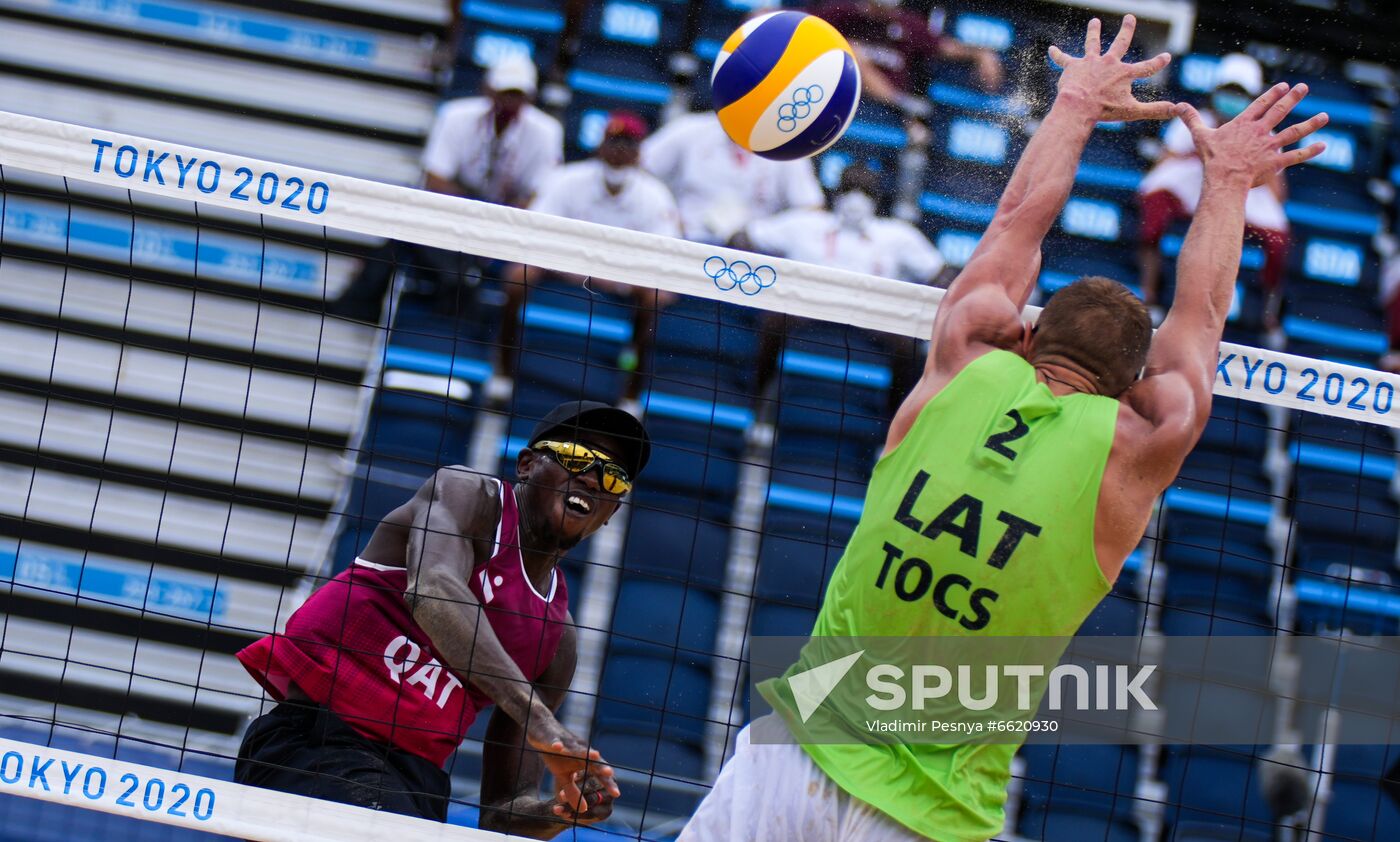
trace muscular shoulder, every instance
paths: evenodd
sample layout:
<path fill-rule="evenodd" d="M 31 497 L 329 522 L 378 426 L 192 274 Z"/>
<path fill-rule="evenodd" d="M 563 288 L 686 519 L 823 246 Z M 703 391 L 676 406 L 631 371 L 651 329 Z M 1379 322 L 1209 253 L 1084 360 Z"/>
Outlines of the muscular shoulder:
<path fill-rule="evenodd" d="M 441 467 L 430 481 L 435 486 L 429 500 L 436 498 L 440 504 L 444 504 L 457 522 L 465 529 L 479 528 L 494 524 L 501 512 L 501 485 L 499 479 L 481 474 L 461 465 Z M 485 534 L 472 531 L 464 534 Z"/>
<path fill-rule="evenodd" d="M 1155 375 L 1138 382 L 1123 395 L 1115 431 L 1114 452 L 1124 457 L 1134 475 L 1165 488 L 1174 478 L 1182 463 L 1199 438 L 1209 413 L 1209 404 L 1198 406 L 1197 398 L 1183 378 L 1167 375 Z"/>
<path fill-rule="evenodd" d="M 953 376 L 973 360 L 991 350 L 1014 348 L 1021 338 L 1021 312 L 1000 288 L 974 287 L 965 293 L 953 288 L 944 299 L 936 320 L 932 348 L 932 361 L 937 370 L 946 377 Z"/>

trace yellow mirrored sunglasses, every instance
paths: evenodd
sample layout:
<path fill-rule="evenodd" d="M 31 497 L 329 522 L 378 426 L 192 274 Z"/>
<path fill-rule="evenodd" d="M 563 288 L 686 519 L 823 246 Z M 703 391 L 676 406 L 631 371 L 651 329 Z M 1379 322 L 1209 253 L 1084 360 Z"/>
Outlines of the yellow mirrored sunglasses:
<path fill-rule="evenodd" d="M 532 449 L 546 453 L 570 474 L 579 475 L 586 473 L 596 466 L 602 466 L 602 488 L 609 493 L 620 495 L 629 492 L 632 486 L 629 474 L 625 468 L 606 454 L 576 442 L 564 442 L 543 440 L 533 444 Z"/>

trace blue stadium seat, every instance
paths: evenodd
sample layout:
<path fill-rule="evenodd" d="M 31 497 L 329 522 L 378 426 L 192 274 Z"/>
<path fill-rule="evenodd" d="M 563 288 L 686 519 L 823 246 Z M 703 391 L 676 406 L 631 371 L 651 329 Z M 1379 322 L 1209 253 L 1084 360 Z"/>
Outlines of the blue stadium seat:
<path fill-rule="evenodd" d="M 1018 831 L 1031 838 L 1066 838 L 1052 835 L 1047 830 L 1044 836 L 1034 827 L 1035 819 L 1051 824 L 1069 820 L 1048 818 L 1059 813 L 1075 813 L 1098 816 L 1106 821 L 1131 822 L 1138 771 L 1138 756 L 1135 748 L 1109 745 L 1026 745 L 1019 753 L 1026 763 L 1022 793 L 1023 809 Z"/>
<path fill-rule="evenodd" d="M 1103 599 L 1085 621 L 1079 630 L 1078 634 L 1090 636 L 1127 636 L 1142 635 L 1145 625 L 1145 604 L 1140 599 L 1117 592 L 1112 592 Z"/>
<path fill-rule="evenodd" d="M 980 8 L 975 11 L 965 9 L 954 11 L 944 25 L 944 30 L 963 43 L 1000 53 L 1004 53 L 1026 42 L 1023 32 L 1018 32 L 1018 21 L 1011 17 L 992 14 Z"/>
<path fill-rule="evenodd" d="M 1017 823 L 1017 832 L 1027 839 L 1062 840 L 1074 840 L 1078 842 L 1138 842 L 1141 838 L 1140 832 L 1132 820 L 1106 817 L 1096 811 L 1053 805 L 1049 808 L 1024 809 Z"/>
<path fill-rule="evenodd" d="M 1338 190 L 1336 184 L 1325 178 L 1304 176 L 1301 180 L 1295 175 L 1290 182 L 1290 195 L 1284 207 L 1297 235 L 1316 233 L 1331 233 L 1357 237 L 1369 237 L 1381 231 L 1382 219 L 1376 201 L 1364 192 L 1352 190 Z"/>
<path fill-rule="evenodd" d="M 1380 550 L 1393 550 L 1395 545 L 1397 520 L 1400 516 L 1400 509 L 1388 496 L 1388 489 L 1384 483 L 1325 471 L 1299 470 L 1295 476 L 1294 487 L 1293 517 L 1300 536 L 1319 537 Z"/>
<path fill-rule="evenodd" d="M 769 534 L 765 534 L 760 541 L 759 565 L 754 591 L 756 597 L 795 606 L 815 609 L 819 606 L 827 584 L 844 549 L 827 543 Z"/>
<path fill-rule="evenodd" d="M 1259 788 L 1257 773 L 1253 764 L 1256 753 L 1251 746 L 1223 747 L 1168 747 L 1162 776 L 1169 790 L 1166 820 L 1173 828 L 1171 840 L 1233 839 L 1242 842 L 1272 842 L 1273 824 Z"/>
<path fill-rule="evenodd" d="M 1376 584 L 1315 576 L 1298 576 L 1294 581 L 1297 598 L 1296 620 L 1298 631 L 1304 634 L 1323 634 L 1342 629 L 1361 635 L 1393 636 L 1400 633 L 1400 591 L 1388 584 Z"/>
<path fill-rule="evenodd" d="M 596 709 L 597 744 L 610 761 L 643 771 L 698 779 L 710 701 L 710 665 L 718 619 L 718 595 L 690 585 L 627 578 L 619 589 Z M 664 748 L 651 748 L 659 741 Z M 650 757 L 659 750 L 654 764 Z"/>
<path fill-rule="evenodd" d="M 1145 172 L 1136 150 L 1118 141 L 1117 133 L 1107 133 L 1109 140 L 1098 140 L 1106 135 L 1102 132 L 1096 132 L 1080 161 L 1075 180 L 1075 191 L 1081 195 L 1122 200 L 1132 198 Z"/>
<path fill-rule="evenodd" d="M 1337 287 L 1356 289 L 1374 295 L 1378 281 L 1379 267 L 1378 259 L 1366 238 L 1308 232 L 1298 235 L 1290 253 L 1289 268 L 1289 288 L 1311 289 L 1313 284 L 1322 285 L 1318 290 L 1333 290 Z"/>
<path fill-rule="evenodd" d="M 552 281 L 543 281 L 529 291 L 521 313 L 521 343 L 512 408 L 514 415 L 538 418 L 560 401 L 584 399 L 615 402 L 623 384 L 618 355 L 632 339 L 632 310 L 615 297 Z"/>
<path fill-rule="evenodd" d="M 1066 241 L 1066 246 L 1071 250 L 1114 244 L 1121 247 L 1132 246 L 1136 241 L 1137 208 L 1134 202 L 1122 198 L 1114 199 L 1076 193 L 1069 198 L 1060 216 L 1057 229 Z"/>
<path fill-rule="evenodd" d="M 888 392 L 893 381 L 892 354 L 888 347 L 876 338 L 854 328 L 846 329 L 806 320 L 789 319 L 784 347 L 778 362 L 779 402 L 819 409 L 835 406 L 846 407 L 849 413 L 883 417 L 887 414 Z"/>
<path fill-rule="evenodd" d="M 509 55 L 520 55 L 530 59 L 543 73 L 548 72 L 555 62 L 565 25 L 564 3 L 553 0 L 463 0 L 461 9 L 465 30 L 458 49 L 452 82 L 447 93 L 448 98 L 478 94 L 486 68 Z"/>
<path fill-rule="evenodd" d="M 925 186 L 919 197 L 919 206 L 923 216 L 922 223 L 925 230 L 934 233 L 949 226 L 982 230 L 990 223 L 995 213 L 997 204 L 1007 180 L 989 177 L 974 178 L 954 168 L 931 166 L 926 169 Z"/>
<path fill-rule="evenodd" d="M 686 653 L 708 656 L 712 652 L 718 623 L 719 599 L 716 593 L 694 585 L 638 577 L 625 579 L 620 586 L 614 610 L 611 645 L 615 651 L 670 657 L 678 649 Z"/>
<path fill-rule="evenodd" d="M 1028 105 L 1016 97 L 984 92 L 969 85 L 956 83 L 941 73 L 928 87 L 927 92 L 930 100 L 942 110 L 957 114 L 962 114 L 982 119 L 1024 118 L 1030 114 Z"/>
<path fill-rule="evenodd" d="M 381 387 L 376 396 L 366 443 L 366 457 L 391 457 L 428 466 L 462 463 L 465 459 L 474 415 L 473 406 L 445 396 L 404 389 Z"/>
<path fill-rule="evenodd" d="M 1096 249 L 1090 252 L 1080 248 L 1045 254 L 1046 262 L 1037 283 L 1041 293 L 1047 298 L 1080 278 L 1094 276 L 1105 277 L 1123 284 L 1141 298 L 1141 292 L 1136 282 L 1138 271 L 1126 251 L 1118 248 Z"/>
<path fill-rule="evenodd" d="M 572 160 L 589 156 L 600 140 L 606 114 L 615 109 L 626 109 L 639 114 L 653 130 L 660 122 L 661 108 L 672 98 L 668 74 L 663 70 L 639 63 L 625 55 L 615 55 L 607 48 L 585 42 L 585 50 L 580 53 L 566 79 L 572 96 L 564 118 L 567 157 Z"/>
<path fill-rule="evenodd" d="M 684 30 L 685 4 L 663 0 L 603 0 L 590 7 L 584 18 L 582 34 L 588 45 L 586 49 L 605 49 L 612 54 L 627 57 L 633 62 L 664 71 L 670 54 L 681 48 L 681 37 Z"/>
<path fill-rule="evenodd" d="M 1327 807 L 1324 842 L 1342 842 L 1346 840 L 1374 840 L 1400 838 L 1400 809 L 1394 799 L 1394 780 L 1385 780 L 1388 773 L 1400 759 L 1395 747 L 1379 745 L 1343 745 L 1326 747 L 1333 763 L 1332 794 Z"/>
<path fill-rule="evenodd" d="M 755 601 L 751 619 L 750 636 L 806 636 L 811 633 L 817 614 L 816 609 L 794 606 L 779 602 Z"/>
<path fill-rule="evenodd" d="M 1312 535 L 1304 531 L 1295 535 L 1296 550 L 1293 563 L 1298 570 L 1313 574 L 1328 582 L 1344 584 L 1351 580 L 1369 584 L 1390 585 L 1393 580 L 1390 572 L 1394 569 L 1394 551 L 1389 548 L 1376 549 L 1358 546 L 1355 542 L 1328 540 L 1326 536 Z"/>
<path fill-rule="evenodd" d="M 941 162 L 935 165 L 979 174 L 984 177 L 1000 178 L 1004 183 L 1025 145 L 1024 137 L 1015 126 L 1002 119 L 967 113 L 961 114 L 938 114 L 930 121 L 933 134 L 930 142 L 931 150 Z"/>
<path fill-rule="evenodd" d="M 1400 812 L 1393 797 L 1377 785 L 1374 779 L 1361 779 L 1339 775 L 1333 781 L 1332 798 L 1328 805 L 1323 842 L 1350 842 L 1354 840 L 1376 840 L 1400 838 Z"/>
<path fill-rule="evenodd" d="M 657 317 L 656 337 L 650 364 L 654 376 L 652 387 L 662 393 L 687 394 L 685 387 L 710 390 L 706 397 L 726 403 L 747 403 L 738 396 L 749 397 L 754 389 L 753 362 L 758 353 L 759 331 L 755 311 L 741 306 L 692 298 L 684 298 L 662 310 Z"/>
<path fill-rule="evenodd" d="M 714 400 L 715 391 L 701 387 L 681 385 L 677 392 L 665 392 L 654 389 L 639 396 L 646 416 L 647 429 L 653 440 L 664 441 L 705 450 L 716 456 L 737 459 L 743 455 L 746 431 L 754 422 L 754 413 L 748 407 Z M 653 378 L 652 385 L 669 387 L 674 384 L 660 384 Z"/>
<path fill-rule="evenodd" d="M 1160 556 L 1173 572 L 1188 569 L 1212 574 L 1227 575 L 1267 582 L 1272 578 L 1274 570 L 1273 553 L 1266 542 L 1266 536 L 1262 531 L 1211 518 L 1173 515 L 1164 519 L 1161 535 Z"/>
<path fill-rule="evenodd" d="M 595 732 L 593 741 L 608 762 L 616 768 L 645 774 L 647 778 L 643 791 L 638 792 L 633 783 L 624 780 L 622 785 L 631 806 L 647 815 L 687 816 L 694 812 L 703 793 L 699 788 L 691 792 L 679 791 L 665 784 L 670 781 L 701 780 L 704 773 L 704 756 L 702 748 L 696 743 L 660 737 L 655 729 L 600 726 Z M 577 838 L 584 839 L 581 830 Z"/>
<path fill-rule="evenodd" d="M 789 320 L 788 333 L 778 366 L 775 465 L 796 470 L 805 466 L 846 479 L 864 481 L 884 442 L 893 374 L 891 353 L 863 332 L 802 320 Z"/>
<path fill-rule="evenodd" d="M 723 584 L 729 551 L 729 527 L 699 519 L 691 515 L 650 509 L 640 505 L 633 505 L 628 535 L 623 555 L 623 571 L 634 571 L 656 577 L 664 577 L 705 587 L 718 587 Z"/>
<path fill-rule="evenodd" d="M 1216 396 L 1212 403 L 1210 419 L 1198 446 L 1251 458 L 1262 458 L 1267 442 L 1267 434 L 1271 426 L 1267 416 L 1260 405 L 1231 398 Z"/>
<path fill-rule="evenodd" d="M 735 457 L 716 453 L 694 444 L 674 443 L 653 437 L 651 457 L 646 474 L 634 493 L 634 500 L 640 505 L 700 517 L 715 522 L 728 522 L 733 509 L 738 481 L 739 464 Z"/>

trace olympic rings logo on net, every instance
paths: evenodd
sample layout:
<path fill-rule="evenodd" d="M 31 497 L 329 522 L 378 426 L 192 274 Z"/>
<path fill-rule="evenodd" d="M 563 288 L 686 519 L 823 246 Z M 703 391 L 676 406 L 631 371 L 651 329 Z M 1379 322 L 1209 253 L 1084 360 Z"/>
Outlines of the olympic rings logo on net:
<path fill-rule="evenodd" d="M 722 292 L 737 288 L 746 295 L 755 295 L 777 282 L 777 272 L 773 267 L 765 264 L 754 266 L 743 260 L 734 260 L 732 263 L 719 256 L 711 256 L 704 262 L 704 271 Z"/>
<path fill-rule="evenodd" d="M 813 105 L 822 101 L 824 97 L 824 90 L 816 84 L 805 87 L 801 87 L 794 90 L 791 102 L 781 105 L 778 110 L 778 117 L 777 126 L 781 132 L 791 132 L 796 129 L 800 120 L 804 120 L 810 115 Z"/>

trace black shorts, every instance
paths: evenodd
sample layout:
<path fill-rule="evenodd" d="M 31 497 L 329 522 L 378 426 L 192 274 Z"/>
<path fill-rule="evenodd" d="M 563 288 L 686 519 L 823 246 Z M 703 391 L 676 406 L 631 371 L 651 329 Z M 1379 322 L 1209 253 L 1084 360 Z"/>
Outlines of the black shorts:
<path fill-rule="evenodd" d="M 445 822 L 451 787 L 449 775 L 430 761 L 360 735 L 335 714 L 314 704 L 284 702 L 248 725 L 236 763 L 233 777 L 239 783 Z"/>

